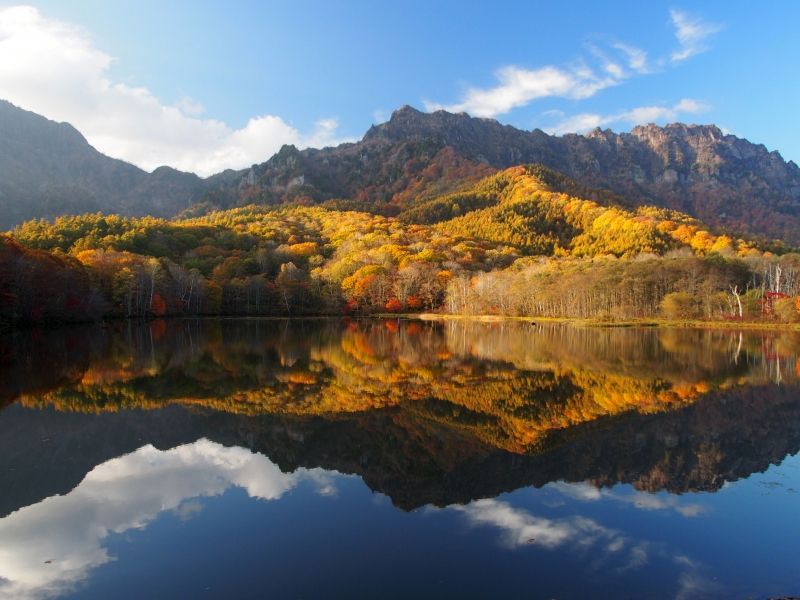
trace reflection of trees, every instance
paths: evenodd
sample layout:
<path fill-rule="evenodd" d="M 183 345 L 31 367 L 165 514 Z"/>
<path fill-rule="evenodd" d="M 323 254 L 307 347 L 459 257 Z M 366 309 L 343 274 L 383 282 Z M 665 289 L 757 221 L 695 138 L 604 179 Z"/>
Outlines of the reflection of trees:
<path fill-rule="evenodd" d="M 156 408 L 172 403 L 250 415 L 267 414 L 338 416 L 394 406 L 492 446 L 519 453 L 535 451 L 555 432 L 601 418 L 631 412 L 646 414 L 691 404 L 710 392 L 747 384 L 797 381 L 798 334 L 742 334 L 730 331 L 605 329 L 460 322 L 442 324 L 407 321 L 214 321 L 188 320 L 144 325 L 122 324 L 115 330 L 74 330 L 70 335 L 84 336 L 79 345 L 87 349 L 77 372 L 70 352 L 45 354 L 55 390 L 23 393 L 21 401 L 28 406 L 51 405 L 59 409 L 93 412 L 133 408 Z M 52 332 L 46 346 L 51 350 L 70 342 Z"/>
<path fill-rule="evenodd" d="M 90 367 L 92 355 L 86 328 L 63 328 L 56 333 L 51 331 L 47 332 L 12 331 L 0 336 L 0 408 L 24 394 L 32 396 L 78 382 Z"/>
<path fill-rule="evenodd" d="M 519 369 L 538 370 L 565 369 L 610 372 L 642 379 L 659 379 L 690 382 L 731 377 L 744 373 L 746 367 L 737 369 L 736 354 L 740 332 L 725 330 L 600 327 L 565 327 L 561 325 L 545 324 L 531 327 L 512 322 L 491 323 L 449 322 L 447 326 L 448 342 L 461 353 L 466 353 L 482 358 L 497 360 L 503 357 Z M 758 341 L 761 337 L 750 333 L 743 336 L 749 345 L 740 350 L 740 358 L 759 354 Z M 800 335 L 788 334 L 782 337 L 793 337 L 800 341 Z"/>

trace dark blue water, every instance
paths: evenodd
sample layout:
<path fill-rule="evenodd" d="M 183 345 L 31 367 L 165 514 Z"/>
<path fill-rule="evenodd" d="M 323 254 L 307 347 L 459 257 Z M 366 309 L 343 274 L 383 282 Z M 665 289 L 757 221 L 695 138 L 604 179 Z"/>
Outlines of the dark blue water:
<path fill-rule="evenodd" d="M 0 414 L 0 596 L 12 598 L 450 597 L 601 598 L 768 598 L 800 594 L 800 397 L 797 392 L 798 341 L 793 334 L 544 328 L 533 333 L 524 325 L 233 321 L 170 323 L 130 330 L 71 330 L 9 336 L 4 371 L 6 405 Z"/>

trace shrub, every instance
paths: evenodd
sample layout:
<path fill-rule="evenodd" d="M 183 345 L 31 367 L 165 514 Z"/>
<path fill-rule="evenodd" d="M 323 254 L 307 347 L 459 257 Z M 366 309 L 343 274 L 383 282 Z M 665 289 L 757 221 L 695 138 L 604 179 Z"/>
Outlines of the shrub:
<path fill-rule="evenodd" d="M 796 304 L 797 301 L 793 298 L 784 298 L 774 301 L 774 312 L 778 319 L 788 323 L 800 321 L 800 315 L 798 312 Z"/>
<path fill-rule="evenodd" d="M 662 313 L 669 319 L 685 319 L 698 318 L 701 314 L 701 304 L 698 299 L 686 292 L 673 292 L 665 296 L 662 300 L 660 305 Z"/>

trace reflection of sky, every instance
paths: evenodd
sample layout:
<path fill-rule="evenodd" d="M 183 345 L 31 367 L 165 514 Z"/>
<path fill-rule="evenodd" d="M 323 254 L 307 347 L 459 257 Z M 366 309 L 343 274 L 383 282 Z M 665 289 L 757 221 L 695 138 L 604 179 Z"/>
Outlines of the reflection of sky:
<path fill-rule="evenodd" d="M 470 527 L 494 530 L 501 547 L 523 554 L 526 548 L 538 548 L 545 552 L 561 551 L 572 557 L 569 568 L 577 573 L 582 571 L 572 560 L 584 556 L 587 569 L 616 574 L 624 582 L 637 575 L 647 581 L 651 575 L 673 573 L 669 591 L 660 586 L 654 597 L 673 597 L 681 600 L 724 597 L 795 597 L 800 589 L 795 566 L 800 528 L 796 519 L 800 486 L 800 454 L 749 477 L 726 485 L 716 493 L 690 493 L 683 495 L 641 492 L 626 484 L 601 489 L 587 483 L 554 482 L 536 490 L 520 490 L 497 499 L 479 501 L 448 509 L 461 513 Z"/>
<path fill-rule="evenodd" d="M 456 510 L 465 516 L 470 526 L 490 526 L 498 531 L 501 544 L 508 548 L 540 547 L 548 550 L 567 549 L 573 554 L 577 552 L 592 555 L 593 569 L 605 569 L 621 574 L 643 567 L 654 558 L 667 561 L 677 566 L 679 571 L 675 597 L 682 600 L 692 598 L 719 591 L 717 584 L 703 575 L 701 565 L 683 554 L 672 551 L 663 544 L 633 539 L 620 531 L 604 526 L 593 519 L 581 516 L 574 516 L 557 519 L 536 516 L 527 510 L 496 499 L 487 499 L 472 502 L 462 506 L 452 506 L 448 510 Z M 591 487 L 580 483 L 575 488 L 586 495 Z M 573 490 L 564 489 L 571 496 Z"/>
<path fill-rule="evenodd" d="M 252 498 L 271 500 L 279 498 L 303 479 L 313 480 L 320 494 L 336 494 L 331 479 L 322 471 L 300 469 L 291 474 L 284 473 L 264 456 L 239 447 L 226 447 L 204 439 L 163 452 L 149 445 L 132 453 L 106 462 L 91 470 L 79 485 L 66 495 L 50 497 L 38 503 L 21 509 L 0 520 L 0 596 L 11 598 L 35 598 L 56 595 L 85 578 L 90 570 L 113 559 L 102 545 L 108 534 L 143 528 L 163 511 L 174 511 L 179 518 L 189 519 L 201 509 L 195 498 L 221 495 L 229 487 L 242 487 Z"/>
<path fill-rule="evenodd" d="M 716 494 L 647 494 L 623 485 L 600 489 L 584 483 L 553 482 L 541 489 L 524 488 L 497 498 L 423 511 L 425 519 L 401 512 L 390 505 L 347 487 L 338 475 L 318 469 L 282 473 L 268 458 L 241 448 L 228 448 L 204 439 L 163 452 L 149 446 L 95 467 L 71 493 L 48 498 L 0 519 L 0 598 L 46 598 L 81 587 L 95 568 L 105 564 L 92 578 L 113 567 L 113 535 L 139 529 L 158 530 L 157 516 L 167 513 L 188 521 L 210 505 L 201 498 L 221 495 L 231 488 L 240 488 L 259 512 L 270 506 L 293 507 L 294 523 L 314 521 L 314 527 L 290 527 L 280 535 L 268 519 L 245 519 L 244 548 L 249 538 L 263 540 L 265 531 L 284 537 L 270 578 L 285 577 L 283 592 L 296 589 L 296 567 L 316 548 L 326 583 L 347 591 L 354 575 L 367 580 L 373 576 L 351 566 L 368 565 L 381 573 L 368 583 L 378 589 L 390 577 L 424 577 L 414 585 L 426 585 L 425 568 L 448 575 L 466 570 L 492 577 L 513 572 L 515 576 L 491 583 L 513 593 L 529 586 L 540 591 L 551 585 L 555 590 L 574 579 L 593 578 L 592 584 L 581 580 L 580 590 L 595 589 L 597 597 L 615 597 L 619 586 L 659 590 L 655 597 L 691 598 L 746 597 L 769 587 L 769 597 L 794 593 L 791 564 L 797 548 L 794 520 L 800 459 L 787 459 L 784 464 L 726 487 Z M 292 501 L 271 506 L 258 500 L 277 500 L 304 482 L 319 496 L 343 495 L 340 503 L 318 498 L 313 506 L 302 493 L 292 494 Z M 196 576 L 189 562 L 170 575 L 180 581 Z M 264 564 L 243 560 L 243 574 L 263 573 Z M 129 556 L 120 553 L 120 572 L 128 573 Z M 229 509 L 215 514 L 227 523 L 232 519 Z M 460 574 L 468 591 L 474 576 Z M 454 533 L 467 533 L 453 546 Z"/>

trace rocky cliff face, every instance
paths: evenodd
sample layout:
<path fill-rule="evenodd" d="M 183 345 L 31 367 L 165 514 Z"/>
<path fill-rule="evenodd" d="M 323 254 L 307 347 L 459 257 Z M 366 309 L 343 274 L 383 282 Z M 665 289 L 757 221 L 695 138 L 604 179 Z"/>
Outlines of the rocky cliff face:
<path fill-rule="evenodd" d="M 404 191 L 432 170 L 441 173 L 444 154 L 450 164 L 458 164 L 448 172 L 447 181 L 439 181 L 438 190 L 453 190 L 478 178 L 478 174 L 522 163 L 539 163 L 568 175 L 584 185 L 605 188 L 625 197 L 630 204 L 654 204 L 688 212 L 704 221 L 743 234 L 781 238 L 800 244 L 800 169 L 792 161 L 784 161 L 778 153 L 723 132 L 718 127 L 677 124 L 641 126 L 623 134 L 597 129 L 585 135 L 551 136 L 539 130 L 524 131 L 489 120 L 444 112 L 422 113 L 408 106 L 394 112 L 389 122 L 372 127 L 360 142 L 321 150 L 303 150 L 285 147 L 276 156 L 242 175 L 227 201 L 283 202 L 303 198 L 318 201 L 346 197 L 361 202 L 364 209 L 392 211 L 392 206 L 413 200 Z M 416 197 L 427 194 L 427 187 L 421 187 Z"/>
<path fill-rule="evenodd" d="M 195 175 L 163 167 L 150 174 L 126 162 L 108 157 L 94 149 L 74 127 L 65 123 L 57 123 L 0 100 L 0 229 L 7 228 L 23 220 L 41 217 L 52 217 L 64 214 L 98 211 L 137 215 L 171 216 L 199 198 L 206 189 L 203 181 Z"/>

